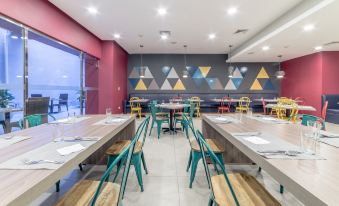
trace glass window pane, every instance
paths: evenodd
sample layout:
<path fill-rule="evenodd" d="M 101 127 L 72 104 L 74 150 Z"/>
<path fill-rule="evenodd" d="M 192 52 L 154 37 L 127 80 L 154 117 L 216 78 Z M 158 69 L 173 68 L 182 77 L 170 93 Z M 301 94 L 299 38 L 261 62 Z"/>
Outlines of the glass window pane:
<path fill-rule="evenodd" d="M 80 90 L 80 52 L 78 51 L 46 37 L 30 31 L 28 35 L 28 93 L 29 97 L 37 97 L 41 96 L 50 98 L 49 111 L 57 119 L 66 117 L 69 115 L 80 114 L 80 104 L 79 100 Z"/>
<path fill-rule="evenodd" d="M 84 102 L 85 106 L 84 106 L 86 115 L 87 114 L 97 114 L 98 112 L 98 59 L 94 57 L 87 54 L 85 55 L 84 56 L 84 70 L 85 68 L 84 77 Z"/>
<path fill-rule="evenodd" d="M 10 22 L 0 18 L 0 107 L 12 107 L 23 108 L 23 45 L 22 32 L 22 28 Z M 7 113 L 7 127 L 9 127 L 8 122 L 15 122 L 22 118 L 24 112 L 20 111 L 18 112 L 13 112 Z M 5 117 L 5 113 L 0 111 L 0 123 L 4 123 Z M 1 126 L 0 128 L 0 133 L 4 132 Z"/>

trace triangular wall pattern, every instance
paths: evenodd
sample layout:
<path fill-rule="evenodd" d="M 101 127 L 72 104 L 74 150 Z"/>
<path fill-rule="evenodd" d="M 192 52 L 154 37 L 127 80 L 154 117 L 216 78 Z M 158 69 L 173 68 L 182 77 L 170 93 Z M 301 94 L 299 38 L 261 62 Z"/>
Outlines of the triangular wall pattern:
<path fill-rule="evenodd" d="M 234 84 L 232 80 L 233 79 L 229 79 L 229 80 L 225 87 L 225 90 L 237 90 L 237 89 Z"/>
<path fill-rule="evenodd" d="M 263 90 L 263 89 L 258 80 L 256 78 L 252 85 L 250 89 L 251 90 Z"/>
<path fill-rule="evenodd" d="M 139 80 L 139 78 L 129 78 L 129 81 L 132 87 L 135 88 Z"/>
<path fill-rule="evenodd" d="M 166 76 L 167 76 L 171 69 L 169 66 L 164 66 L 163 68 L 162 66 L 162 71 L 165 75 Z"/>
<path fill-rule="evenodd" d="M 205 66 L 203 67 L 199 67 L 201 73 L 204 78 L 206 78 L 206 77 L 208 74 L 211 68 L 210 66 Z"/>
<path fill-rule="evenodd" d="M 154 79 L 153 79 L 148 88 L 148 90 L 159 90 L 160 89 L 158 85 Z"/>
<path fill-rule="evenodd" d="M 187 66 L 186 68 L 189 73 L 189 74 L 192 78 L 193 76 L 197 69 L 198 71 L 199 67 L 195 66 Z"/>
<path fill-rule="evenodd" d="M 218 78 L 206 78 L 206 81 L 210 88 L 210 89 L 215 90 L 222 90 L 223 88 L 222 84 L 221 83 Z"/>
<path fill-rule="evenodd" d="M 200 78 L 204 78 L 204 76 L 202 74 L 200 69 L 197 69 L 194 73 L 192 77 L 193 78 L 197 78 L 195 79 Z"/>
<path fill-rule="evenodd" d="M 136 90 L 147 90 L 147 88 L 145 84 L 142 79 L 140 79 L 135 89 Z"/>
<path fill-rule="evenodd" d="M 268 79 L 269 77 L 269 76 L 266 71 L 264 67 L 262 67 L 256 78 L 264 78 Z"/>
<path fill-rule="evenodd" d="M 128 77 L 129 78 L 139 78 L 140 77 L 139 74 L 139 69 L 138 68 L 140 67 L 134 67 Z"/>
<path fill-rule="evenodd" d="M 166 79 L 161 87 L 161 90 L 172 90 L 172 88 L 168 80 Z"/>
<path fill-rule="evenodd" d="M 146 65 L 145 70 L 145 74 L 144 78 L 153 78 L 153 76 L 148 67 Z"/>
<path fill-rule="evenodd" d="M 231 78 L 243 78 L 243 76 L 238 67 L 237 66 L 233 73 L 233 77 Z"/>
<path fill-rule="evenodd" d="M 268 80 L 265 85 L 264 88 L 266 90 L 274 90 L 275 88 L 271 80 Z"/>
<path fill-rule="evenodd" d="M 185 86 L 184 85 L 180 79 L 178 79 L 178 80 L 173 88 L 173 90 L 186 90 Z"/>
<path fill-rule="evenodd" d="M 177 73 L 174 68 L 173 66 L 167 76 L 167 78 L 179 78 L 178 74 Z"/>
<path fill-rule="evenodd" d="M 230 80 L 232 80 L 234 85 L 236 88 L 236 89 L 240 89 L 239 88 L 243 80 L 243 78 L 233 78 Z"/>

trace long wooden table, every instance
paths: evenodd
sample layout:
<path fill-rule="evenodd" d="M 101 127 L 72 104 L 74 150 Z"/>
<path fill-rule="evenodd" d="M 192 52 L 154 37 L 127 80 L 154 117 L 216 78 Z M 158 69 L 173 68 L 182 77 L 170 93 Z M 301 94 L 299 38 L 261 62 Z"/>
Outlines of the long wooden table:
<path fill-rule="evenodd" d="M 243 162 L 248 164 L 249 160 L 255 163 L 268 173 L 281 184 L 283 185 L 301 201 L 307 205 L 313 205 L 317 206 L 326 205 L 339 205 L 339 149 L 326 144 L 320 143 L 319 147 L 320 155 L 327 160 L 294 160 L 272 159 L 266 159 L 245 145 L 230 134 L 234 132 L 245 132 L 258 131 L 265 135 L 270 135 L 276 138 L 280 138 L 292 144 L 299 145 L 300 139 L 300 131 L 297 125 L 293 124 L 266 124 L 256 120 L 248 118 L 245 115 L 240 123 L 224 124 L 219 124 L 214 122 L 203 115 L 203 123 L 202 127 L 203 133 L 206 138 L 216 138 L 229 148 L 224 155 L 225 161 L 229 163 L 233 160 L 237 163 Z"/>
<path fill-rule="evenodd" d="M 101 138 L 98 141 L 80 152 L 73 158 L 69 161 L 65 162 L 61 167 L 55 170 L 0 170 L 0 205 L 13 205 L 17 206 L 22 205 L 27 205 L 65 176 L 79 164 L 83 162 L 104 164 L 105 158 L 104 151 L 116 141 L 122 139 L 130 139 L 135 131 L 135 116 L 123 115 L 129 118 L 128 120 L 119 125 L 92 125 L 106 117 L 103 115 L 91 115 L 90 118 L 74 124 L 72 125 L 65 125 L 65 135 L 70 136 L 74 135 L 79 136 L 97 136 Z M 53 125 L 44 124 L 44 125 L 39 126 L 16 132 L 17 135 L 22 135 L 31 136 L 32 138 L 12 145 L 0 150 L 0 163 L 9 159 L 37 148 L 53 141 L 52 129 Z"/>

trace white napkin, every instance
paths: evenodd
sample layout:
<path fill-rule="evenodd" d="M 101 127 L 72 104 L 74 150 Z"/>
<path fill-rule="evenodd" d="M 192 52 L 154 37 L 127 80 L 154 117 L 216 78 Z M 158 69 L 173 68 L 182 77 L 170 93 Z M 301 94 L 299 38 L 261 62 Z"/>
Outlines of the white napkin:
<path fill-rule="evenodd" d="M 17 144 L 16 143 L 32 138 L 29 136 L 22 136 L 16 135 L 10 136 L 12 135 L 7 135 L 3 137 L 0 137 L 0 148 L 8 147 L 9 146 L 13 144 Z"/>
<path fill-rule="evenodd" d="M 337 138 L 339 138 L 339 133 L 334 133 L 322 130 L 320 130 L 320 135 L 321 133 L 322 137 Z"/>
<path fill-rule="evenodd" d="M 100 139 L 100 137 L 95 136 L 89 137 L 91 136 L 86 137 L 72 136 L 65 136 L 63 137 L 59 137 L 54 139 L 54 142 L 65 141 L 96 141 Z"/>
<path fill-rule="evenodd" d="M 235 133 L 231 133 L 231 135 L 236 136 L 257 136 L 261 134 L 260 132 L 255 131 L 253 132 L 243 132 Z"/>
<path fill-rule="evenodd" d="M 63 156 L 68 155 L 75 152 L 81 151 L 82 150 L 86 148 L 80 144 L 75 144 L 73 145 L 57 149 L 57 151 L 59 154 Z"/>
<path fill-rule="evenodd" d="M 251 142 L 251 143 L 261 145 L 265 144 L 269 144 L 270 142 L 266 140 L 256 136 L 252 136 L 244 138 L 244 140 Z"/>
<path fill-rule="evenodd" d="M 215 120 L 226 122 L 230 121 L 229 120 L 228 118 L 222 117 L 216 117 Z"/>

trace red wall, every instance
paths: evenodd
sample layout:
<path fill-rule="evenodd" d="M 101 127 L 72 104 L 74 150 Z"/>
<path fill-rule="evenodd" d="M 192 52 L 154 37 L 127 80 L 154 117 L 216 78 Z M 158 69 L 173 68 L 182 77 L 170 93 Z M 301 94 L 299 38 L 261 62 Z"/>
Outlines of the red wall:
<path fill-rule="evenodd" d="M 0 0 L 0 13 L 22 23 L 43 33 L 90 54 L 99 58 L 101 57 L 101 40 L 87 30 L 67 15 L 46 0 Z"/>
<path fill-rule="evenodd" d="M 92 113 L 105 113 L 105 109 L 110 107 L 114 113 L 122 113 L 122 101 L 127 97 L 127 52 L 116 43 L 112 41 L 102 41 L 52 4 L 45 0 L 0 0 L 0 14 L 4 15 L 56 39 L 94 56 L 100 59 L 98 77 L 95 74 L 93 78 L 98 78 L 99 82 L 98 86 L 99 90 L 98 94 L 91 94 L 90 97 L 92 108 L 85 108 Z M 98 101 L 94 99 L 94 95 L 98 95 Z M 96 71 L 93 68 L 92 72 Z"/>
<path fill-rule="evenodd" d="M 316 53 L 283 62 L 281 63 L 282 70 L 284 70 L 286 74 L 285 78 L 281 81 L 281 96 L 289 97 L 293 98 L 300 97 L 305 98 L 306 104 L 315 107 L 318 111 L 309 113 L 316 115 L 321 115 L 321 105 L 322 83 L 322 57 L 321 53 Z"/>
<path fill-rule="evenodd" d="M 99 74 L 99 113 L 105 113 L 106 108 L 111 108 L 113 113 L 122 113 L 122 103 L 125 98 L 126 100 L 127 92 L 127 54 L 117 43 L 110 41 L 103 41 L 102 46 L 102 57 Z"/>
<path fill-rule="evenodd" d="M 323 94 L 339 94 L 339 51 L 330 51 L 328 52 L 322 52 L 323 75 L 323 82 L 322 86 L 323 90 Z"/>

